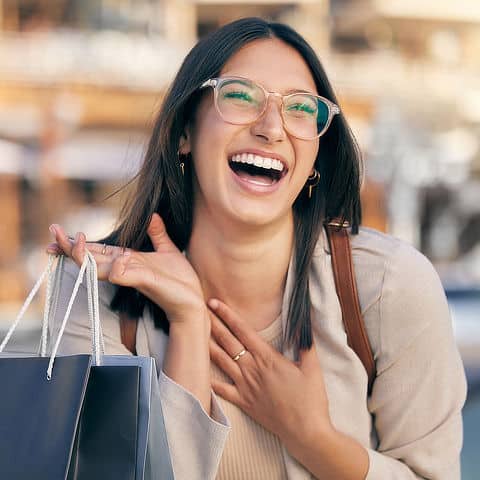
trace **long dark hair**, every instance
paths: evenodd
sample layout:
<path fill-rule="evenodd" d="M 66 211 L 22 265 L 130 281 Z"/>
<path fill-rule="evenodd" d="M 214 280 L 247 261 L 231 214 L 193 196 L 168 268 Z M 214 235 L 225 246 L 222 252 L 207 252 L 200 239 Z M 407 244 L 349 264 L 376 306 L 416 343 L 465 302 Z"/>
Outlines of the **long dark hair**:
<path fill-rule="evenodd" d="M 192 168 L 187 168 L 183 177 L 179 167 L 178 152 L 180 139 L 188 123 L 193 121 L 200 96 L 199 87 L 206 80 L 219 75 L 225 63 L 244 45 L 258 39 L 277 38 L 296 49 L 309 66 L 319 94 L 338 104 L 322 65 L 314 51 L 300 35 L 291 28 L 281 23 L 271 23 L 259 18 L 244 18 L 228 24 L 199 41 L 186 57 L 168 91 L 154 125 L 143 165 L 136 178 L 136 190 L 122 210 L 119 226 L 104 242 L 143 251 L 152 251 L 153 247 L 147 234 L 147 228 L 154 212 L 158 212 L 164 220 L 169 236 L 181 251 L 188 245 L 192 228 Z M 312 347 L 312 339 L 310 315 L 309 272 L 314 250 L 324 222 L 336 219 L 350 222 L 353 235 L 357 233 L 361 218 L 360 192 L 361 158 L 357 144 L 342 114 L 336 116 L 322 140 L 314 166 L 321 174 L 320 184 L 314 189 L 311 200 L 303 190 L 293 205 L 295 233 L 295 279 L 288 312 L 286 339 L 289 345 L 304 349 Z M 112 310 L 125 313 L 132 317 L 140 317 L 146 305 L 151 310 L 156 326 L 168 333 L 169 322 L 161 308 L 132 288 L 118 287 L 111 303 Z"/>

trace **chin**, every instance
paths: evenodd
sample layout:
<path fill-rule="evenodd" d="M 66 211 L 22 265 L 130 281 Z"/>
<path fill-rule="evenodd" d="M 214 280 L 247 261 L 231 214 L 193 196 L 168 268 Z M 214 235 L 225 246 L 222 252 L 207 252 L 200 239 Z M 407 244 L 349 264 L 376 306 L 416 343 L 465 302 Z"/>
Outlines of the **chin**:
<path fill-rule="evenodd" d="M 273 210 L 271 206 L 263 206 L 259 208 L 258 204 L 249 208 L 237 208 L 234 213 L 232 220 L 234 221 L 250 227 L 265 227 L 277 223 L 283 219 L 286 221 L 290 215 L 287 213 Z"/>

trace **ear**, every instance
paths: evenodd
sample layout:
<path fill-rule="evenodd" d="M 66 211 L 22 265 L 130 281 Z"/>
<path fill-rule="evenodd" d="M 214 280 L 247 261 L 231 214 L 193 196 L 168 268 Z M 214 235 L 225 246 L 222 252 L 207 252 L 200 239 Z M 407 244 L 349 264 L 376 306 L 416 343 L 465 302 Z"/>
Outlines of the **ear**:
<path fill-rule="evenodd" d="M 179 143 L 179 153 L 183 155 L 188 155 L 191 151 L 190 137 L 190 133 L 188 127 L 185 127 L 185 132 L 181 135 Z"/>

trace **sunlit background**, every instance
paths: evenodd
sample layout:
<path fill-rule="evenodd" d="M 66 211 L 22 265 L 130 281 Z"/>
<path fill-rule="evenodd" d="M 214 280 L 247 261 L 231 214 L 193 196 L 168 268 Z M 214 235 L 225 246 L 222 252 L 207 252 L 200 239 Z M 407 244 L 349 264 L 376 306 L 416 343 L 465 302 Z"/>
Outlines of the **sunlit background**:
<path fill-rule="evenodd" d="M 48 225 L 54 222 L 64 225 L 72 234 L 80 230 L 95 239 L 111 231 L 122 197 L 105 198 L 135 174 L 142 159 L 151 124 L 166 88 L 187 52 L 198 38 L 236 18 L 255 15 L 284 22 L 296 28 L 316 49 L 334 85 L 343 110 L 365 154 L 366 176 L 363 189 L 364 223 L 404 239 L 425 253 L 436 267 L 444 283 L 451 308 L 456 338 L 466 366 L 470 391 L 465 413 L 465 444 L 462 458 L 464 479 L 480 479 L 480 329 L 480 4 L 479 0 L 306 0 L 301 1 L 247 0 L 0 0 L 0 333 L 5 332 L 46 262 L 44 247 L 50 240 Z M 9 348 L 19 351 L 32 348 L 38 329 L 42 307 L 41 300 L 33 305 Z"/>

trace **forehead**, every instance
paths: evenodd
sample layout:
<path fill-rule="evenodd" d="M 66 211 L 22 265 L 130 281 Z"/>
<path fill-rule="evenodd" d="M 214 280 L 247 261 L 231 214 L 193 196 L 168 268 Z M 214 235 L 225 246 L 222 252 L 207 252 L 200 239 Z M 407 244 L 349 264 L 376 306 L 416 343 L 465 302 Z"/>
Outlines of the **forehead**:
<path fill-rule="evenodd" d="M 221 76 L 231 75 L 245 77 L 260 83 L 268 90 L 283 93 L 293 90 L 304 90 L 317 93 L 315 82 L 307 64 L 299 52 L 289 45 L 278 39 L 259 39 L 245 45 L 228 60 L 221 71 Z"/>

